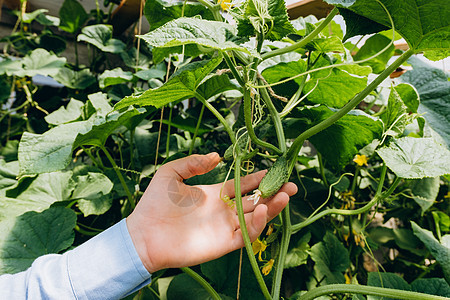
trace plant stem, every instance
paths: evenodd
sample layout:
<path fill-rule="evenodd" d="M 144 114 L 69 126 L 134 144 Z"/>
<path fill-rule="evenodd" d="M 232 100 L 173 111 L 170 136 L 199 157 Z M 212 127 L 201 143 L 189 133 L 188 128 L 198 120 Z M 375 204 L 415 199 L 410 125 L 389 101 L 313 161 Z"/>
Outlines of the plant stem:
<path fill-rule="evenodd" d="M 318 160 L 319 162 L 320 174 L 322 178 L 324 184 L 327 188 L 329 186 L 325 175 L 324 165 L 322 157 L 323 156 L 319 153 L 317 153 Z"/>
<path fill-rule="evenodd" d="M 269 149 L 273 151 L 277 154 L 280 155 L 284 153 L 279 149 L 270 143 L 264 141 L 258 138 L 255 133 L 251 119 L 252 119 L 251 108 L 251 99 L 250 90 L 248 87 L 244 87 L 244 115 L 245 123 L 249 136 L 254 143 L 262 147 L 268 148 Z"/>
<path fill-rule="evenodd" d="M 262 88 L 261 91 L 261 95 L 263 99 L 266 104 L 273 122 L 275 128 L 278 141 L 278 145 L 282 153 L 286 153 L 286 141 L 280 117 L 268 93 L 266 88 Z"/>
<path fill-rule="evenodd" d="M 236 140 L 235 134 L 230 126 L 221 114 L 217 111 L 215 107 L 210 104 L 204 97 L 197 93 L 195 94 L 196 98 L 203 103 L 203 105 L 207 107 L 215 116 L 221 123 L 230 137 L 231 141 L 234 143 Z"/>
<path fill-rule="evenodd" d="M 263 61 L 264 60 L 278 55 L 286 54 L 285 53 L 291 52 L 303 47 L 314 39 L 331 21 L 338 12 L 338 9 L 335 7 L 320 25 L 309 34 L 308 35 L 298 42 L 290 46 L 278 49 L 265 53 L 261 56 Z"/>
<path fill-rule="evenodd" d="M 288 156 L 292 157 L 297 154 L 305 140 L 330 126 L 344 116 L 353 109 L 357 105 L 379 85 L 383 81 L 412 55 L 414 54 L 414 51 L 410 49 L 402 54 L 402 55 L 387 68 L 374 80 L 362 91 L 358 94 L 352 99 L 343 107 L 338 111 L 329 117 L 318 124 L 308 129 L 298 136 L 294 141 L 292 145 L 289 150 Z"/>
<path fill-rule="evenodd" d="M 197 136 L 198 132 L 203 116 L 205 108 L 205 105 L 202 105 L 202 107 L 199 116 L 194 133 L 191 144 L 189 151 L 189 155 L 191 155 L 193 151 L 195 144 L 195 140 Z"/>
<path fill-rule="evenodd" d="M 370 286 L 366 286 L 354 284 L 332 284 L 319 287 L 307 292 L 301 296 L 301 300 L 312 300 L 324 295 L 340 293 L 362 294 L 369 295 L 392 298 L 398 299 L 413 300 L 442 300 L 443 297 L 421 293 L 409 291 L 386 288 Z"/>
<path fill-rule="evenodd" d="M 281 213 L 282 218 L 283 222 L 282 227 L 282 235 L 279 256 L 277 260 L 277 264 L 275 270 L 275 274 L 273 282 L 272 291 L 272 299 L 277 300 L 280 298 L 281 284 L 285 261 L 288 250 L 292 232 L 290 216 L 289 205 L 288 203 Z"/>
<path fill-rule="evenodd" d="M 172 118 L 173 108 L 170 104 L 169 116 L 168 123 L 167 135 L 166 146 L 166 160 L 169 156 L 170 144 L 170 136 L 171 126 Z"/>
<path fill-rule="evenodd" d="M 129 202 L 133 210 L 135 208 L 136 204 L 128 187 L 125 181 L 123 176 L 120 171 L 119 168 L 112 157 L 107 149 L 103 146 L 100 147 L 107 157 L 118 177 L 124 189 L 127 196 Z"/>
<path fill-rule="evenodd" d="M 227 65 L 231 71 L 234 77 L 242 87 L 245 87 L 245 83 L 242 77 L 238 72 L 235 66 L 226 52 L 223 52 L 223 56 Z"/>
<path fill-rule="evenodd" d="M 333 208 L 331 209 L 327 209 L 311 217 L 300 223 L 291 226 L 292 234 L 307 226 L 313 223 L 319 219 L 327 215 L 332 214 L 347 215 L 347 216 L 360 214 L 367 211 L 374 205 L 379 201 L 381 201 L 388 197 L 391 193 L 392 194 L 400 182 L 401 178 L 397 177 L 394 181 L 389 189 L 385 193 L 381 194 L 377 194 L 364 206 L 360 208 L 353 210 L 337 209 Z"/>
<path fill-rule="evenodd" d="M 196 281 L 203 287 L 205 288 L 205 289 L 210 295 L 213 299 L 217 300 L 221 300 L 221 297 L 207 281 L 197 273 L 191 269 L 187 267 L 182 267 L 184 268 L 180 268 L 181 270 L 192 278 Z"/>
<path fill-rule="evenodd" d="M 213 15 L 215 20 L 218 21 L 222 21 L 222 17 L 219 12 L 219 6 L 216 5 L 212 3 L 207 0 L 198 0 L 201 4 L 205 6 L 210 10 Z"/>
<path fill-rule="evenodd" d="M 267 300 L 271 300 L 272 299 L 263 278 L 254 255 L 245 220 L 243 209 L 242 199 L 241 192 L 240 175 L 241 165 L 241 153 L 238 153 L 235 162 L 234 174 L 235 196 L 235 202 L 241 231 L 247 253 L 249 260 L 258 283 L 264 296 Z"/>

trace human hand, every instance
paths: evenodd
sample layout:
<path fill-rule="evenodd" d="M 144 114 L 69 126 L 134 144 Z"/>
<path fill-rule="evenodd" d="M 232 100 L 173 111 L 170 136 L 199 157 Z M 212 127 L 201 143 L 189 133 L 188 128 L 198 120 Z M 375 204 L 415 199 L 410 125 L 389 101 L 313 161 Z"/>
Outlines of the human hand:
<path fill-rule="evenodd" d="M 147 188 L 132 214 L 127 219 L 127 226 L 136 249 L 144 265 L 150 273 L 166 268 L 191 266 L 218 258 L 228 253 L 244 246 L 236 209 L 231 207 L 222 200 L 220 193 L 223 184 L 189 186 L 183 183 L 184 179 L 210 172 L 220 161 L 220 156 L 216 153 L 211 153 L 207 155 L 194 155 L 170 162 L 160 167 Z M 292 183 L 286 183 L 277 194 L 268 199 L 261 199 L 257 205 L 243 197 L 243 204 L 246 223 L 251 241 L 254 241 L 260 235 L 268 221 L 278 215 L 288 202 L 290 197 L 298 191 L 296 185 Z M 241 190 L 243 194 L 250 192 L 257 188 L 266 171 L 260 171 L 241 178 Z M 235 195 L 233 179 L 225 183 L 222 194 L 234 199 Z"/>

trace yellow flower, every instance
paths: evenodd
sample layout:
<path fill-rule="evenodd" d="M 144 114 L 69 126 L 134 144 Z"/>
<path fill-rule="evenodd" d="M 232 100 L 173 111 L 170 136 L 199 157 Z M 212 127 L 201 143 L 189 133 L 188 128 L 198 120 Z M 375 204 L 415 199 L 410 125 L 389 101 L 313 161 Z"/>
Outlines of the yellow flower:
<path fill-rule="evenodd" d="M 270 224 L 267 230 L 266 235 L 266 236 L 270 236 L 273 232 L 274 228 L 274 225 L 272 224 Z"/>
<path fill-rule="evenodd" d="M 262 273 L 266 276 L 270 273 L 273 267 L 274 261 L 274 259 L 270 259 L 262 268 Z"/>
<path fill-rule="evenodd" d="M 232 0 L 219 0 L 218 3 L 221 6 L 222 10 L 226 11 L 230 9 L 232 9 L 230 8 L 234 6 L 233 5 Z"/>
<path fill-rule="evenodd" d="M 366 155 L 359 155 L 357 154 L 355 158 L 352 160 L 359 166 L 364 166 L 362 165 L 368 166 L 367 162 L 367 158 L 368 159 Z"/>
<path fill-rule="evenodd" d="M 351 284 L 352 282 L 351 274 L 350 277 L 346 272 L 344 275 L 345 279 L 345 283 L 347 284 Z"/>
<path fill-rule="evenodd" d="M 266 242 L 263 240 L 262 242 L 259 238 L 252 243 L 252 247 L 254 255 L 260 254 L 259 255 L 259 260 L 261 261 L 263 260 L 261 256 L 264 251 L 266 250 L 267 246 Z"/>
<path fill-rule="evenodd" d="M 445 199 L 449 199 L 450 197 L 450 191 L 448 192 L 447 193 L 444 197 Z"/>

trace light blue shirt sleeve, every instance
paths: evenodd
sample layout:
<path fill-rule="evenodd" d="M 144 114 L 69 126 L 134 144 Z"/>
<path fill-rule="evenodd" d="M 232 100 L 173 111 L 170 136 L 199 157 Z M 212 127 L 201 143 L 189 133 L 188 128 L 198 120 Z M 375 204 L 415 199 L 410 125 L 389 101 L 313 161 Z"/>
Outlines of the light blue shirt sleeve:
<path fill-rule="evenodd" d="M 12 275 L 7 274 L 0 276 L 0 299 L 67 299 L 88 300 L 101 299 L 120 299 L 150 283 L 151 276 L 142 263 L 137 253 L 128 231 L 125 219 L 76 248 L 61 255 L 51 254 L 40 257 L 34 261 L 31 267 L 25 271 Z"/>

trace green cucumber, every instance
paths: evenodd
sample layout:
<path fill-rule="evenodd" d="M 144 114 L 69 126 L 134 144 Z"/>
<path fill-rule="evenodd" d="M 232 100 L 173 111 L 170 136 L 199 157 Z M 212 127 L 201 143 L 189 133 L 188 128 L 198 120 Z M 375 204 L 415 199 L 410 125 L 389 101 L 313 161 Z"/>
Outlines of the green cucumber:
<path fill-rule="evenodd" d="M 278 191 L 289 178 L 289 169 L 288 162 L 285 155 L 278 158 L 272 166 L 271 166 L 266 174 L 261 181 L 259 185 L 258 189 L 262 198 L 268 198 L 276 194 Z"/>

